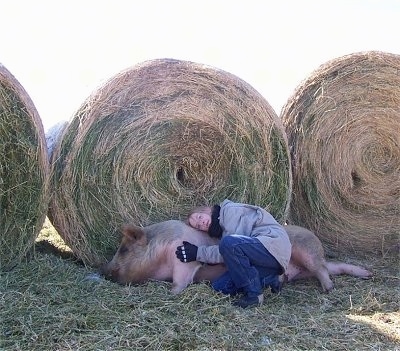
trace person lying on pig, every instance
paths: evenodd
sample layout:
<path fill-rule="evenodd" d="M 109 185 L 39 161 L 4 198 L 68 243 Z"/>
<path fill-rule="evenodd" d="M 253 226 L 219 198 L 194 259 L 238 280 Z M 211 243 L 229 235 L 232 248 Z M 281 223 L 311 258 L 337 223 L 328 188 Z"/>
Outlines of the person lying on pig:
<path fill-rule="evenodd" d="M 183 245 L 177 247 L 176 254 L 177 258 L 184 262 L 198 261 L 211 264 L 224 263 L 227 268 L 225 273 L 211 283 L 214 289 L 225 294 L 235 295 L 241 293 L 242 297 L 234 301 L 233 305 L 244 308 L 261 305 L 263 301 L 263 288 L 270 286 L 272 292 L 278 293 L 281 288 L 278 276 L 284 273 L 288 266 L 291 254 L 291 243 L 284 227 L 277 222 L 272 215 L 261 207 L 248 204 L 233 202 L 226 198 L 220 205 L 198 207 L 193 209 L 187 217 L 187 223 L 194 228 L 206 232 L 212 237 L 221 239 L 219 245 L 198 247 L 184 240 Z"/>

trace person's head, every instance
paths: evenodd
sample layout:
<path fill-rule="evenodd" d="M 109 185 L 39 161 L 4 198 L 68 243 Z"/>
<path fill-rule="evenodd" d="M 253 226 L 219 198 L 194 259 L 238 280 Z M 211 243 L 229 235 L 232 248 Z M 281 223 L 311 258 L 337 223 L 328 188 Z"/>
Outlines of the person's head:
<path fill-rule="evenodd" d="M 212 211 L 212 207 L 206 206 L 201 206 L 193 209 L 189 214 L 187 218 L 187 223 L 194 228 L 198 229 L 199 230 L 207 232 L 210 227 L 212 219 L 211 220 Z"/>

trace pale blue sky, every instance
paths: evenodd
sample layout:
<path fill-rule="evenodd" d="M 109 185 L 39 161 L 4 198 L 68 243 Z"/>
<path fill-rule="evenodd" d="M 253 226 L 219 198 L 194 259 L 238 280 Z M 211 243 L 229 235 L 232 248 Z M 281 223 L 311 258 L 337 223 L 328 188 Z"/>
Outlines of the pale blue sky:
<path fill-rule="evenodd" d="M 261 0 L 231 1 L 133 0 L 94 1 L 82 0 L 56 1 L 0 0 L 0 62 L 10 70 L 27 90 L 42 118 L 45 129 L 62 120 L 68 120 L 83 101 L 98 85 L 121 70 L 146 60 L 166 57 L 192 61 L 211 65 L 234 74 L 248 82 L 264 96 L 278 114 L 298 84 L 323 63 L 343 55 L 366 50 L 377 50 L 400 54 L 400 0 L 281 0 L 273 1 Z"/>

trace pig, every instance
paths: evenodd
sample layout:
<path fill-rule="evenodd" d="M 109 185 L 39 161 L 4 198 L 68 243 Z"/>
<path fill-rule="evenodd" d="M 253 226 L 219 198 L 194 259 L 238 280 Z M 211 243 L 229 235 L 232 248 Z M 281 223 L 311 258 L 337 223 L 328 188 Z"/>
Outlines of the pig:
<path fill-rule="evenodd" d="M 178 220 L 170 220 L 142 227 L 130 224 L 122 226 L 122 239 L 119 248 L 111 261 L 101 268 L 104 277 L 121 284 L 133 283 L 140 284 L 151 280 L 172 281 L 172 293 L 177 294 L 184 290 L 191 283 L 212 279 L 225 271 L 224 265 L 204 265 L 196 261 L 184 263 L 177 259 L 175 253 L 177 246 L 182 245 L 182 241 L 188 241 L 198 246 L 205 245 L 218 245 L 218 240 L 212 238 L 206 233 L 193 228 Z"/>
<path fill-rule="evenodd" d="M 204 232 L 195 229 L 180 221 L 171 220 L 144 227 L 140 227 L 133 225 L 125 225 L 122 229 L 123 237 L 120 245 L 112 260 L 102 268 L 102 272 L 106 278 L 122 284 L 133 283 L 139 284 L 151 280 L 172 281 L 172 293 L 177 294 L 183 291 L 187 286 L 193 282 L 212 281 L 225 272 L 226 268 L 223 264 L 210 265 L 197 262 L 183 263 L 175 256 L 176 247 L 182 245 L 182 241 L 188 241 L 198 246 L 203 245 L 218 245 L 218 240 L 210 237 Z M 313 232 L 299 226 L 287 225 L 285 227 L 292 245 L 292 253 L 288 268 L 280 278 L 282 284 L 300 279 L 316 277 L 319 281 L 324 292 L 330 292 L 334 286 L 330 275 L 346 274 L 366 279 L 372 276 L 371 272 L 361 267 L 341 262 L 327 262 L 321 242 Z"/>
<path fill-rule="evenodd" d="M 287 225 L 284 227 L 287 232 L 292 245 L 292 249 L 291 256 L 288 268 L 280 280 L 284 282 L 289 282 L 301 279 L 313 278 L 314 277 L 318 279 L 324 292 L 329 292 L 335 287 L 329 275 L 336 275 L 345 274 L 360 278 L 367 279 L 373 276 L 371 272 L 360 266 L 339 262 L 326 261 L 325 254 L 322 244 L 318 237 L 311 231 L 302 227 L 294 225 Z"/>

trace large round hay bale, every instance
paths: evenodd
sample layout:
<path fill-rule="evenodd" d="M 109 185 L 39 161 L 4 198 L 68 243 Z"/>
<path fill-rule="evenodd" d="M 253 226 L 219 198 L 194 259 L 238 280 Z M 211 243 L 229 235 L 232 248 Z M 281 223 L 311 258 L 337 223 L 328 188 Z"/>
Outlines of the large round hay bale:
<path fill-rule="evenodd" d="M 237 77 L 224 71 L 197 63 L 168 59 L 160 59 L 145 62 L 123 71 L 109 80 L 86 100 L 71 120 L 53 154 L 53 195 L 50 207 L 50 214 L 53 224 L 69 246 L 86 264 L 97 265 L 114 252 L 119 240 L 117 231 L 121 224 L 128 221 L 144 225 L 168 219 L 178 219 L 196 205 L 218 203 L 225 198 L 257 204 L 269 209 L 282 223 L 286 217 L 291 187 L 291 174 L 286 135 L 281 121 L 265 99 L 251 86 Z"/>
<path fill-rule="evenodd" d="M 293 186 L 290 216 L 290 222 L 305 226 L 317 232 L 321 239 L 333 253 L 345 252 L 360 253 L 385 253 L 398 247 L 400 234 L 400 56 L 381 52 L 363 52 L 347 55 L 330 61 L 320 67 L 298 87 L 281 112 L 281 116 L 287 131 L 292 158 Z"/>
<path fill-rule="evenodd" d="M 49 198 L 48 190 L 49 172 L 49 166 L 43 127 L 36 108 L 25 90 L 16 79 L 4 66 L 0 64 L 0 214 L 0 270 L 7 270 L 20 262 L 32 246 L 44 222 L 46 216 Z"/>

